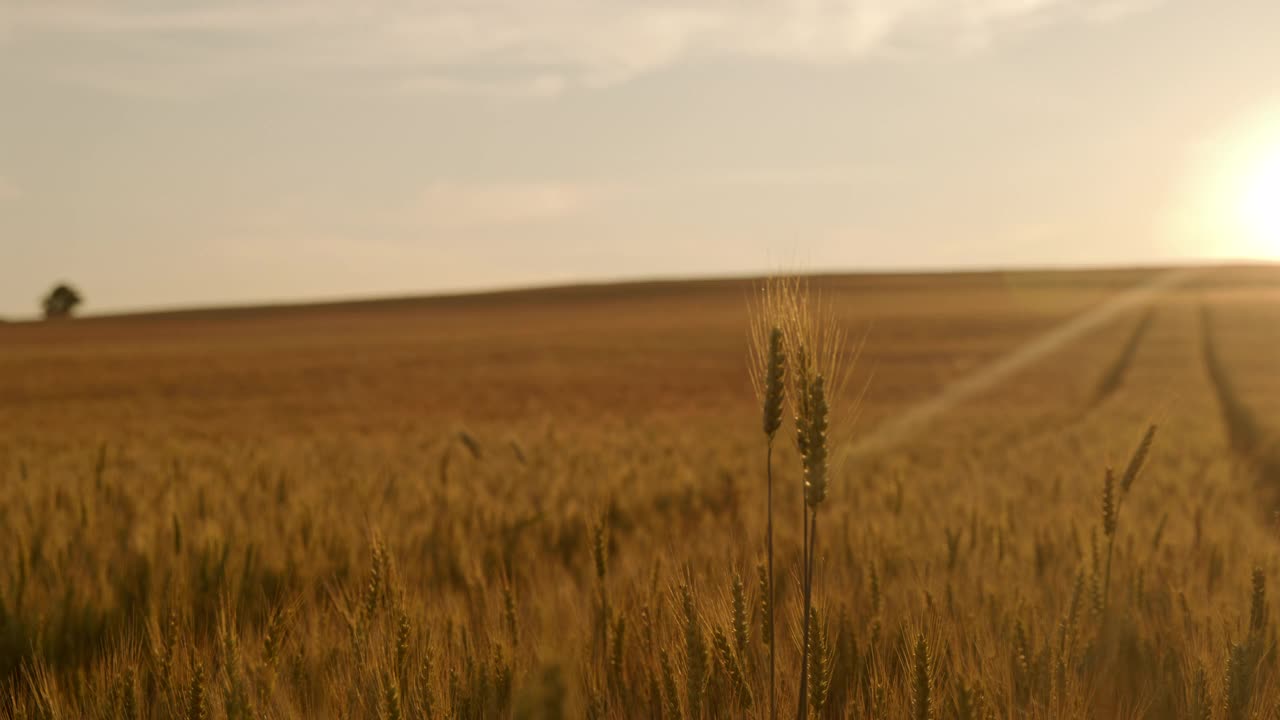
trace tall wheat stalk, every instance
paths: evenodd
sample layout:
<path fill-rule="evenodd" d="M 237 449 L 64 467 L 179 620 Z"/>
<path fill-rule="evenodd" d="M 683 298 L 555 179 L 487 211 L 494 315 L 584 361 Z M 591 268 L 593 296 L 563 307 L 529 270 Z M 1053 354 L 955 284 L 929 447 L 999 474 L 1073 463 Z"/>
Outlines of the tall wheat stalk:
<path fill-rule="evenodd" d="M 802 624 L 802 647 L 806 657 L 802 660 L 797 718 L 803 720 L 807 717 L 809 706 L 808 654 L 812 648 L 813 592 L 818 526 L 818 510 L 828 495 L 829 430 L 831 423 L 831 400 L 839 398 L 848 379 L 849 364 L 846 360 L 847 335 L 835 319 L 830 308 L 823 305 L 804 283 L 792 280 L 781 285 L 779 305 L 782 309 L 783 349 L 788 360 L 787 391 L 795 422 L 795 440 L 801 459 L 804 478 L 802 516 L 803 540 L 801 577 L 803 601 Z"/>
<path fill-rule="evenodd" d="M 767 582 L 765 602 L 766 614 L 766 641 L 769 647 L 769 720 L 776 720 L 776 666 L 774 602 L 775 574 L 774 568 L 773 489 L 772 460 L 774 440 L 781 425 L 785 391 L 786 371 L 783 326 L 789 283 L 772 278 L 761 290 L 752 323 L 751 362 L 750 366 L 754 387 L 762 407 L 762 428 L 766 437 L 766 478 L 767 486 L 766 505 L 767 517 L 766 528 Z"/>
<path fill-rule="evenodd" d="M 1108 607 L 1113 553 L 1118 526 L 1118 518 L 1122 501 L 1127 495 L 1133 483 L 1143 468 L 1157 429 L 1155 424 L 1149 426 L 1130 459 L 1123 474 L 1117 482 L 1112 470 L 1108 468 L 1105 474 L 1102 502 L 1102 516 L 1104 533 L 1107 539 L 1107 551 L 1105 563 L 1102 597 L 1102 608 Z"/>

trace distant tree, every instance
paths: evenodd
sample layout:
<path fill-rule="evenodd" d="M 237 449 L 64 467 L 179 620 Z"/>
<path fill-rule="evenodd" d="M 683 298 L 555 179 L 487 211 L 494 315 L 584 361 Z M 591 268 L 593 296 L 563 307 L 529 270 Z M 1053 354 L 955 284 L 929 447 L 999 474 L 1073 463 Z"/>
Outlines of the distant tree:
<path fill-rule="evenodd" d="M 82 298 L 75 289 L 65 284 L 58 284 L 42 301 L 44 314 L 47 319 L 54 319 L 70 317 L 77 305 L 82 304 Z"/>

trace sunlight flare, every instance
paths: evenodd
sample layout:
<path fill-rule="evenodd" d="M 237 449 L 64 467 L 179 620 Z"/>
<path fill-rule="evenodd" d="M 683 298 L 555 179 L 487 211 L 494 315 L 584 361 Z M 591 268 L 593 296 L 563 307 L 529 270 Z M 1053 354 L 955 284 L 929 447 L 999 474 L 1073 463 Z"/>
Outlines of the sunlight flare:
<path fill-rule="evenodd" d="M 1273 256 L 1280 256 L 1280 131 L 1269 145 L 1263 149 L 1250 169 L 1245 172 L 1236 212 L 1238 222 L 1249 244 Z"/>
<path fill-rule="evenodd" d="M 1280 108 L 1250 115 L 1250 120 L 1226 129 L 1198 148 L 1186 194 L 1170 215 L 1174 231 L 1188 249 L 1226 258 L 1280 260 Z"/>

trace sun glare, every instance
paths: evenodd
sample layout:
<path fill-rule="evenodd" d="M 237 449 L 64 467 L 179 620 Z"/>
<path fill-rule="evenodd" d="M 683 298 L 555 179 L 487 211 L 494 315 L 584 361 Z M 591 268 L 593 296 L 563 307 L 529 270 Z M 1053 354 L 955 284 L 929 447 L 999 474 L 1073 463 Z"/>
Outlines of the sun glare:
<path fill-rule="evenodd" d="M 1272 256 L 1280 256 L 1280 137 L 1262 151 L 1255 159 L 1243 178 L 1237 211 L 1237 219 L 1250 244 L 1263 250 Z"/>
<path fill-rule="evenodd" d="M 1180 236 L 1188 249 L 1219 258 L 1280 260 L 1280 108 L 1274 108 L 1232 128 L 1205 142 L 1197 152 L 1196 168 L 1187 187 L 1190 192 L 1170 215 L 1175 236 Z"/>

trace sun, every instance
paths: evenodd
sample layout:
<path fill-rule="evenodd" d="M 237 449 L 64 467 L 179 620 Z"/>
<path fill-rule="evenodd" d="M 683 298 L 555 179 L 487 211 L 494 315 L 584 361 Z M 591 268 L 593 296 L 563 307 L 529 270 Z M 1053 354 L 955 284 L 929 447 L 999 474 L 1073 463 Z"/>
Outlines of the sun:
<path fill-rule="evenodd" d="M 1256 156 L 1244 173 L 1241 184 L 1236 219 L 1249 244 L 1274 256 L 1280 254 L 1280 139 L 1276 139 Z"/>
<path fill-rule="evenodd" d="M 1280 261 L 1280 104 L 1253 112 L 1191 146 L 1185 182 L 1165 213 L 1168 243 L 1189 254 L 1222 259 Z"/>

